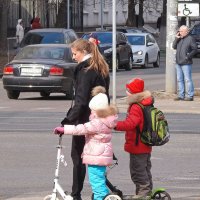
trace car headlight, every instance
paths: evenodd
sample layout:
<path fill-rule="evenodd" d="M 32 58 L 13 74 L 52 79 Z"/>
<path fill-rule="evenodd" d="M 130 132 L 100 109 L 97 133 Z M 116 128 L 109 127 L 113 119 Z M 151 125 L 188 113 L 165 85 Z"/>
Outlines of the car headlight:
<path fill-rule="evenodd" d="M 112 48 L 111 48 L 104 50 L 104 54 L 107 54 L 112 53 Z"/>
<path fill-rule="evenodd" d="M 143 53 L 143 51 L 139 50 L 141 51 L 134 52 L 133 55 L 142 55 Z"/>

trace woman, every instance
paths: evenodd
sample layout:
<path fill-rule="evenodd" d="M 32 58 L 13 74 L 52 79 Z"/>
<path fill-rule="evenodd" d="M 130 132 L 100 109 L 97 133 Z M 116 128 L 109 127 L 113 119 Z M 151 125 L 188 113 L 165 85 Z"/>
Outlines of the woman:
<path fill-rule="evenodd" d="M 62 120 L 61 125 L 70 124 L 76 125 L 81 123 L 85 123 L 89 121 L 90 110 L 88 105 L 91 98 L 91 93 L 92 89 L 96 86 L 102 86 L 106 88 L 106 93 L 109 98 L 109 68 L 107 64 L 99 51 L 97 46 L 93 43 L 83 39 L 77 39 L 71 44 L 72 58 L 78 62 L 78 64 L 74 71 L 75 87 L 75 96 L 74 105 L 63 121 Z M 85 136 L 73 136 L 72 140 L 72 144 L 71 155 L 73 163 L 73 175 L 72 194 L 73 200 L 81 200 L 81 190 L 82 190 L 85 177 L 86 169 L 85 165 L 82 162 L 81 156 L 85 142 Z"/>

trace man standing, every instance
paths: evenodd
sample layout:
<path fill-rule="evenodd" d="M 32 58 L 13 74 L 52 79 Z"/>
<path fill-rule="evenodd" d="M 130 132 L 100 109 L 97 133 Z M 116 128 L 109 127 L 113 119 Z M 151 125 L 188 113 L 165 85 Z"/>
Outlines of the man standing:
<path fill-rule="evenodd" d="M 178 97 L 173 100 L 176 100 L 193 101 L 194 93 L 194 87 L 192 79 L 192 59 L 195 54 L 196 54 L 197 50 L 197 46 L 195 40 L 192 36 L 188 34 L 189 32 L 189 28 L 184 25 L 180 27 L 178 33 L 177 31 L 176 37 L 173 43 L 173 48 L 176 49 L 176 70 L 177 74 L 178 90 Z"/>
<path fill-rule="evenodd" d="M 162 12 L 159 18 L 158 16 L 157 23 L 157 31 L 160 32 L 161 24 L 162 16 Z"/>

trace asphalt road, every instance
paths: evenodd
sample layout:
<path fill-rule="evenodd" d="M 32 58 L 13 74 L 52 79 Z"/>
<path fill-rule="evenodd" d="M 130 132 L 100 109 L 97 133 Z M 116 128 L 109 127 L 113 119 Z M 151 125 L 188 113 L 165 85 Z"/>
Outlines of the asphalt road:
<path fill-rule="evenodd" d="M 38 93 L 27 93 L 21 94 L 19 100 L 8 100 L 6 94 L 2 87 L 2 82 L 0 79 L 0 153 L 0 199 L 4 200 L 8 199 L 13 200 L 24 197 L 24 199 L 37 196 L 41 198 L 50 193 L 53 186 L 54 173 L 56 162 L 56 147 L 58 140 L 57 136 L 53 135 L 53 128 L 60 124 L 61 121 L 70 105 L 70 101 L 66 100 L 63 95 L 53 95 L 48 100 L 40 97 Z M 200 164 L 200 158 L 199 115 L 191 114 L 168 114 L 166 115 L 170 125 L 171 135 L 171 139 L 169 143 L 161 147 L 154 148 L 152 155 L 152 162 L 153 166 L 152 170 L 154 183 L 154 187 L 165 187 L 171 195 L 173 199 L 187 200 L 200 199 L 200 172 L 199 168 Z M 126 194 L 132 194 L 134 191 L 134 186 L 131 181 L 129 176 L 128 161 L 128 154 L 123 151 L 124 134 L 114 132 L 113 137 L 113 141 L 114 151 L 119 161 L 119 165 L 110 171 L 109 175 L 110 181 Z M 152 90 L 160 90 L 164 89 L 164 63 L 160 68 L 156 69 L 151 68 L 147 69 L 134 69 L 130 72 L 121 71 L 117 73 L 117 96 L 124 96 L 124 86 L 125 82 L 135 76 L 140 76 L 145 79 L 147 87 Z M 68 166 L 61 168 L 60 182 L 64 188 L 70 191 L 71 187 L 72 174 L 72 165 L 70 156 L 71 136 L 65 136 L 63 142 L 65 146 L 63 150 Z M 89 200 L 91 191 L 89 185 L 88 179 L 86 178 L 83 194 L 85 200 Z M 199 87 L 199 75 L 198 60 L 195 60 L 194 73 L 195 84 Z M 119 118 L 124 118 L 126 113 L 121 113 Z"/>

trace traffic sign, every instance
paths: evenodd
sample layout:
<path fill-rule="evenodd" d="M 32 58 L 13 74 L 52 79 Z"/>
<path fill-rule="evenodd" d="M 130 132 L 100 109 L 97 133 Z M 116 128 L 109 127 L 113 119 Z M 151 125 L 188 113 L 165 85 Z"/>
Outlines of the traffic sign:
<path fill-rule="evenodd" d="M 199 16 L 199 3 L 192 3 L 186 2 L 188 3 L 178 3 L 178 16 L 192 17 L 196 17 Z"/>

